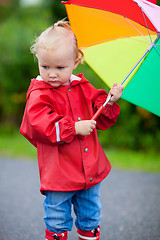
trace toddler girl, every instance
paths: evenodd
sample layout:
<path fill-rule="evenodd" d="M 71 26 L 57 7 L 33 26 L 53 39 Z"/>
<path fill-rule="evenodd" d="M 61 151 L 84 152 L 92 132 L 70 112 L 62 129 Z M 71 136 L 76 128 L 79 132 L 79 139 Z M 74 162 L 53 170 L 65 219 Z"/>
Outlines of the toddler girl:
<path fill-rule="evenodd" d="M 107 93 L 103 90 L 98 90 L 94 88 L 82 74 L 76 75 L 72 75 L 72 71 L 78 66 L 79 62 L 83 61 L 83 52 L 77 47 L 77 40 L 68 23 L 63 21 L 58 21 L 55 25 L 46 30 L 37 38 L 35 43 L 31 48 L 31 52 L 37 56 L 40 74 L 37 78 L 33 78 L 27 93 L 27 101 L 20 131 L 37 149 L 40 179 L 41 185 L 40 190 L 46 197 L 44 201 L 44 208 L 45 212 L 44 221 L 46 225 L 46 239 L 51 240 L 56 239 L 63 240 L 67 240 L 67 232 L 71 230 L 73 222 L 71 214 L 71 206 L 73 205 L 76 218 L 75 222 L 77 229 L 79 240 L 90 239 L 100 239 L 100 227 L 101 213 L 100 192 L 101 182 L 110 172 L 111 166 L 98 140 L 96 129 L 104 130 L 114 125 L 120 112 L 120 108 L 116 102 L 122 94 L 123 86 L 119 86 L 115 83 L 110 92 L 111 99 L 96 121 L 90 120 L 93 115 L 105 101 L 107 97 Z"/>

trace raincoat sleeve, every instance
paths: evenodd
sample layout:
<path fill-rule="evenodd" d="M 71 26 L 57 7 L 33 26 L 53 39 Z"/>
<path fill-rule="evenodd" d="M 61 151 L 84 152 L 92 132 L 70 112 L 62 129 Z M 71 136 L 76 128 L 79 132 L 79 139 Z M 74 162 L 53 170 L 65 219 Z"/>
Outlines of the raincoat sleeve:
<path fill-rule="evenodd" d="M 97 124 L 96 125 L 97 129 L 105 130 L 106 129 L 110 127 L 115 124 L 120 113 L 120 106 L 116 103 L 115 103 L 112 105 L 107 104 L 104 109 L 96 120 Z M 99 93 L 94 102 L 94 113 L 98 110 L 100 106 L 102 106 L 104 102 L 105 102 L 108 95 L 104 90 L 99 90 L 98 89 Z"/>
<path fill-rule="evenodd" d="M 76 134 L 75 129 L 75 122 L 69 117 L 57 114 L 54 110 L 52 105 L 48 99 L 50 97 L 46 96 L 39 96 L 33 97 L 34 93 L 32 93 L 28 99 L 27 102 L 22 122 L 20 129 L 20 133 L 26 138 L 36 147 L 37 145 L 37 141 L 47 144 L 55 144 L 70 143 L 74 138 Z"/>

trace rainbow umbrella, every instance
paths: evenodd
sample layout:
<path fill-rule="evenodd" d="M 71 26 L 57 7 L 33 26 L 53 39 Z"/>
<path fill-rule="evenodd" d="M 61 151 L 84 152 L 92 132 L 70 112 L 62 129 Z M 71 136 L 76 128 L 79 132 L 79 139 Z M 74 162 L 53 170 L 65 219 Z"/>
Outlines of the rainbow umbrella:
<path fill-rule="evenodd" d="M 68 0 L 65 4 L 69 20 L 73 31 L 77 37 L 79 47 L 83 49 L 85 56 L 85 60 L 91 67 L 111 89 L 115 81 L 119 84 L 123 84 L 125 88 L 122 95 L 122 98 L 151 112 L 159 116 L 160 116 L 160 91 L 160 38 L 160 7 L 154 4 L 155 0 L 145 1 L 147 0 L 116 0 L 112 1 L 106 0 Z"/>

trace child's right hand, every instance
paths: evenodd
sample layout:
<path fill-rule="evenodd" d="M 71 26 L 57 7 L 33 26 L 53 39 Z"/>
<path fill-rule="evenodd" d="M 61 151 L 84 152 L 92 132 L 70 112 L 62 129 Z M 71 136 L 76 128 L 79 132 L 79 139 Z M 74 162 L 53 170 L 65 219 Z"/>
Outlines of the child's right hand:
<path fill-rule="evenodd" d="M 77 136 L 78 134 L 83 136 L 90 135 L 91 131 L 92 133 L 93 131 L 96 126 L 96 121 L 92 120 L 84 120 L 76 122 L 75 123 L 75 129 Z"/>

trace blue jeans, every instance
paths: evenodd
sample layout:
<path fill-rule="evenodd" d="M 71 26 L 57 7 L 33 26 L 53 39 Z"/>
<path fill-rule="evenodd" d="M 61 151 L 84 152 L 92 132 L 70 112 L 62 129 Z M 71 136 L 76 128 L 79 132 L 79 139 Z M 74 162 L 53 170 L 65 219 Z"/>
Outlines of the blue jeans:
<path fill-rule="evenodd" d="M 57 233 L 61 233 L 65 231 L 71 231 L 73 223 L 73 219 L 71 215 L 71 209 L 73 203 L 74 210 L 76 217 L 75 226 L 79 229 L 83 231 L 89 231 L 97 228 L 100 223 L 101 217 L 101 212 L 100 191 L 101 183 L 98 184 L 86 190 L 82 190 L 66 192 L 49 191 L 45 191 L 46 197 L 43 204 L 45 212 L 44 221 L 46 225 L 47 230 Z"/>

